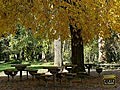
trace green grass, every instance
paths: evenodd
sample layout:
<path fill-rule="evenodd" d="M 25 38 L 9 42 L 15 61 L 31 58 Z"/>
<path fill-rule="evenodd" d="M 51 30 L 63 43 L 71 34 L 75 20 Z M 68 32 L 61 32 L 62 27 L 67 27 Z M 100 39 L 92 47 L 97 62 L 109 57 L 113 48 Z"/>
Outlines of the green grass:
<path fill-rule="evenodd" d="M 53 62 L 49 62 L 45 63 L 35 63 L 37 64 L 31 63 L 30 67 L 29 65 L 28 68 L 33 69 L 41 69 L 45 66 L 51 66 L 49 67 L 53 66 Z M 15 67 L 11 67 L 12 64 L 10 63 L 0 63 L 0 72 L 5 70 L 8 69 L 15 69 Z M 23 62 L 22 64 L 29 64 L 24 62 Z"/>
<path fill-rule="evenodd" d="M 33 69 L 41 69 L 46 66 L 51 67 L 53 66 L 53 62 L 46 62 L 48 63 L 43 63 L 37 64 L 39 63 L 35 64 L 31 64 L 29 67 L 28 65 L 28 68 Z"/>
<path fill-rule="evenodd" d="M 6 69 L 10 69 L 15 68 L 10 66 L 12 65 L 7 63 L 3 63 L 1 64 L 0 65 L 0 72 L 5 70 Z"/>

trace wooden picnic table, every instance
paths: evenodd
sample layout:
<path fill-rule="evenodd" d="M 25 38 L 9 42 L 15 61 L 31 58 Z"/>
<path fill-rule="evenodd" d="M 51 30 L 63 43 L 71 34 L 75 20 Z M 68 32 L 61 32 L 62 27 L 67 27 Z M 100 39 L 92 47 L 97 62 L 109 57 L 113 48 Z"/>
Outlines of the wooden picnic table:
<path fill-rule="evenodd" d="M 22 80 L 22 71 L 27 71 L 27 79 L 28 77 L 28 70 L 25 70 L 27 66 L 30 66 L 30 64 L 12 64 L 11 67 L 15 67 L 19 72 L 20 70 L 20 80 Z"/>

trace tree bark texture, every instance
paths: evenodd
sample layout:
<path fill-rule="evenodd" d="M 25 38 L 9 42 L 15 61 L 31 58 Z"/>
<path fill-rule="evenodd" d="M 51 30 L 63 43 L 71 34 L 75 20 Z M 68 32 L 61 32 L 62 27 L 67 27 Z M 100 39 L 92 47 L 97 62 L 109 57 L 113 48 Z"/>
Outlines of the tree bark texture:
<path fill-rule="evenodd" d="M 56 65 L 60 67 L 62 66 L 62 55 L 61 42 L 60 38 L 56 40 L 54 40 L 54 65 Z"/>
<path fill-rule="evenodd" d="M 107 61 L 106 56 L 105 44 L 105 40 L 101 37 L 99 37 L 98 44 L 99 52 L 99 56 L 98 61 L 101 62 L 106 62 Z"/>
<path fill-rule="evenodd" d="M 71 36 L 71 40 L 72 54 L 72 59 L 71 57 L 72 61 L 71 59 L 72 63 L 73 64 L 77 65 L 77 66 L 74 71 L 74 72 L 85 71 L 84 62 L 84 53 L 83 40 L 81 34 L 81 30 L 80 29 L 76 30 L 76 28 L 74 28 L 71 24 L 70 26 Z"/>

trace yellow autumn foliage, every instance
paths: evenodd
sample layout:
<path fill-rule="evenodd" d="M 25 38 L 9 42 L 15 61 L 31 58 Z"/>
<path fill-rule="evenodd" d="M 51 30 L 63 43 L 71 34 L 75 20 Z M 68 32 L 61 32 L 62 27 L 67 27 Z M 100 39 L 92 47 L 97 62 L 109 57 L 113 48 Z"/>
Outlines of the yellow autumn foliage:
<path fill-rule="evenodd" d="M 84 42 L 88 42 L 94 38 L 95 37 L 99 35 L 103 37 L 109 37 L 110 35 L 110 29 L 117 31 L 115 32 L 120 32 L 120 1 L 118 0 L 0 0 L 0 33 L 1 35 L 5 33 L 15 33 L 15 28 L 17 23 L 20 23 L 27 28 L 31 28 L 35 36 L 40 36 L 44 38 L 51 38 L 49 39 L 57 38 L 60 36 L 62 40 L 68 39 L 72 33 L 70 33 L 69 25 L 71 24 L 74 27 L 82 30 L 82 35 Z"/>

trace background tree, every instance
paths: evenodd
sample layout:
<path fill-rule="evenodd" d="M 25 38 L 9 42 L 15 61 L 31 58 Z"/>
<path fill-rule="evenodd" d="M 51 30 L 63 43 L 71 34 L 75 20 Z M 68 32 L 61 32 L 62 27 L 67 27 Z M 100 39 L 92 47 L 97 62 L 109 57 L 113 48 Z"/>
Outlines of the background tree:
<path fill-rule="evenodd" d="M 1 47 L 1 60 L 6 61 L 4 62 L 8 62 L 10 59 L 10 57 L 9 57 L 11 50 L 10 52 L 9 43 L 10 39 L 8 35 L 6 38 L 3 34 L 1 41 L 0 40 L 1 45 L 0 43 Z"/>
<path fill-rule="evenodd" d="M 84 60 L 85 58 L 85 63 L 94 63 L 98 62 L 98 58 L 99 54 L 98 52 L 99 52 L 98 44 L 98 40 L 96 39 L 94 40 L 93 41 L 89 43 L 84 46 L 84 57 L 85 55 Z"/>
<path fill-rule="evenodd" d="M 119 62 L 120 58 L 120 49 L 119 45 L 120 47 L 119 39 L 120 39 L 118 35 L 119 34 L 117 34 L 114 32 L 113 31 L 111 37 L 107 38 L 105 41 L 105 48 L 107 61 L 108 63 L 115 62 Z"/>

